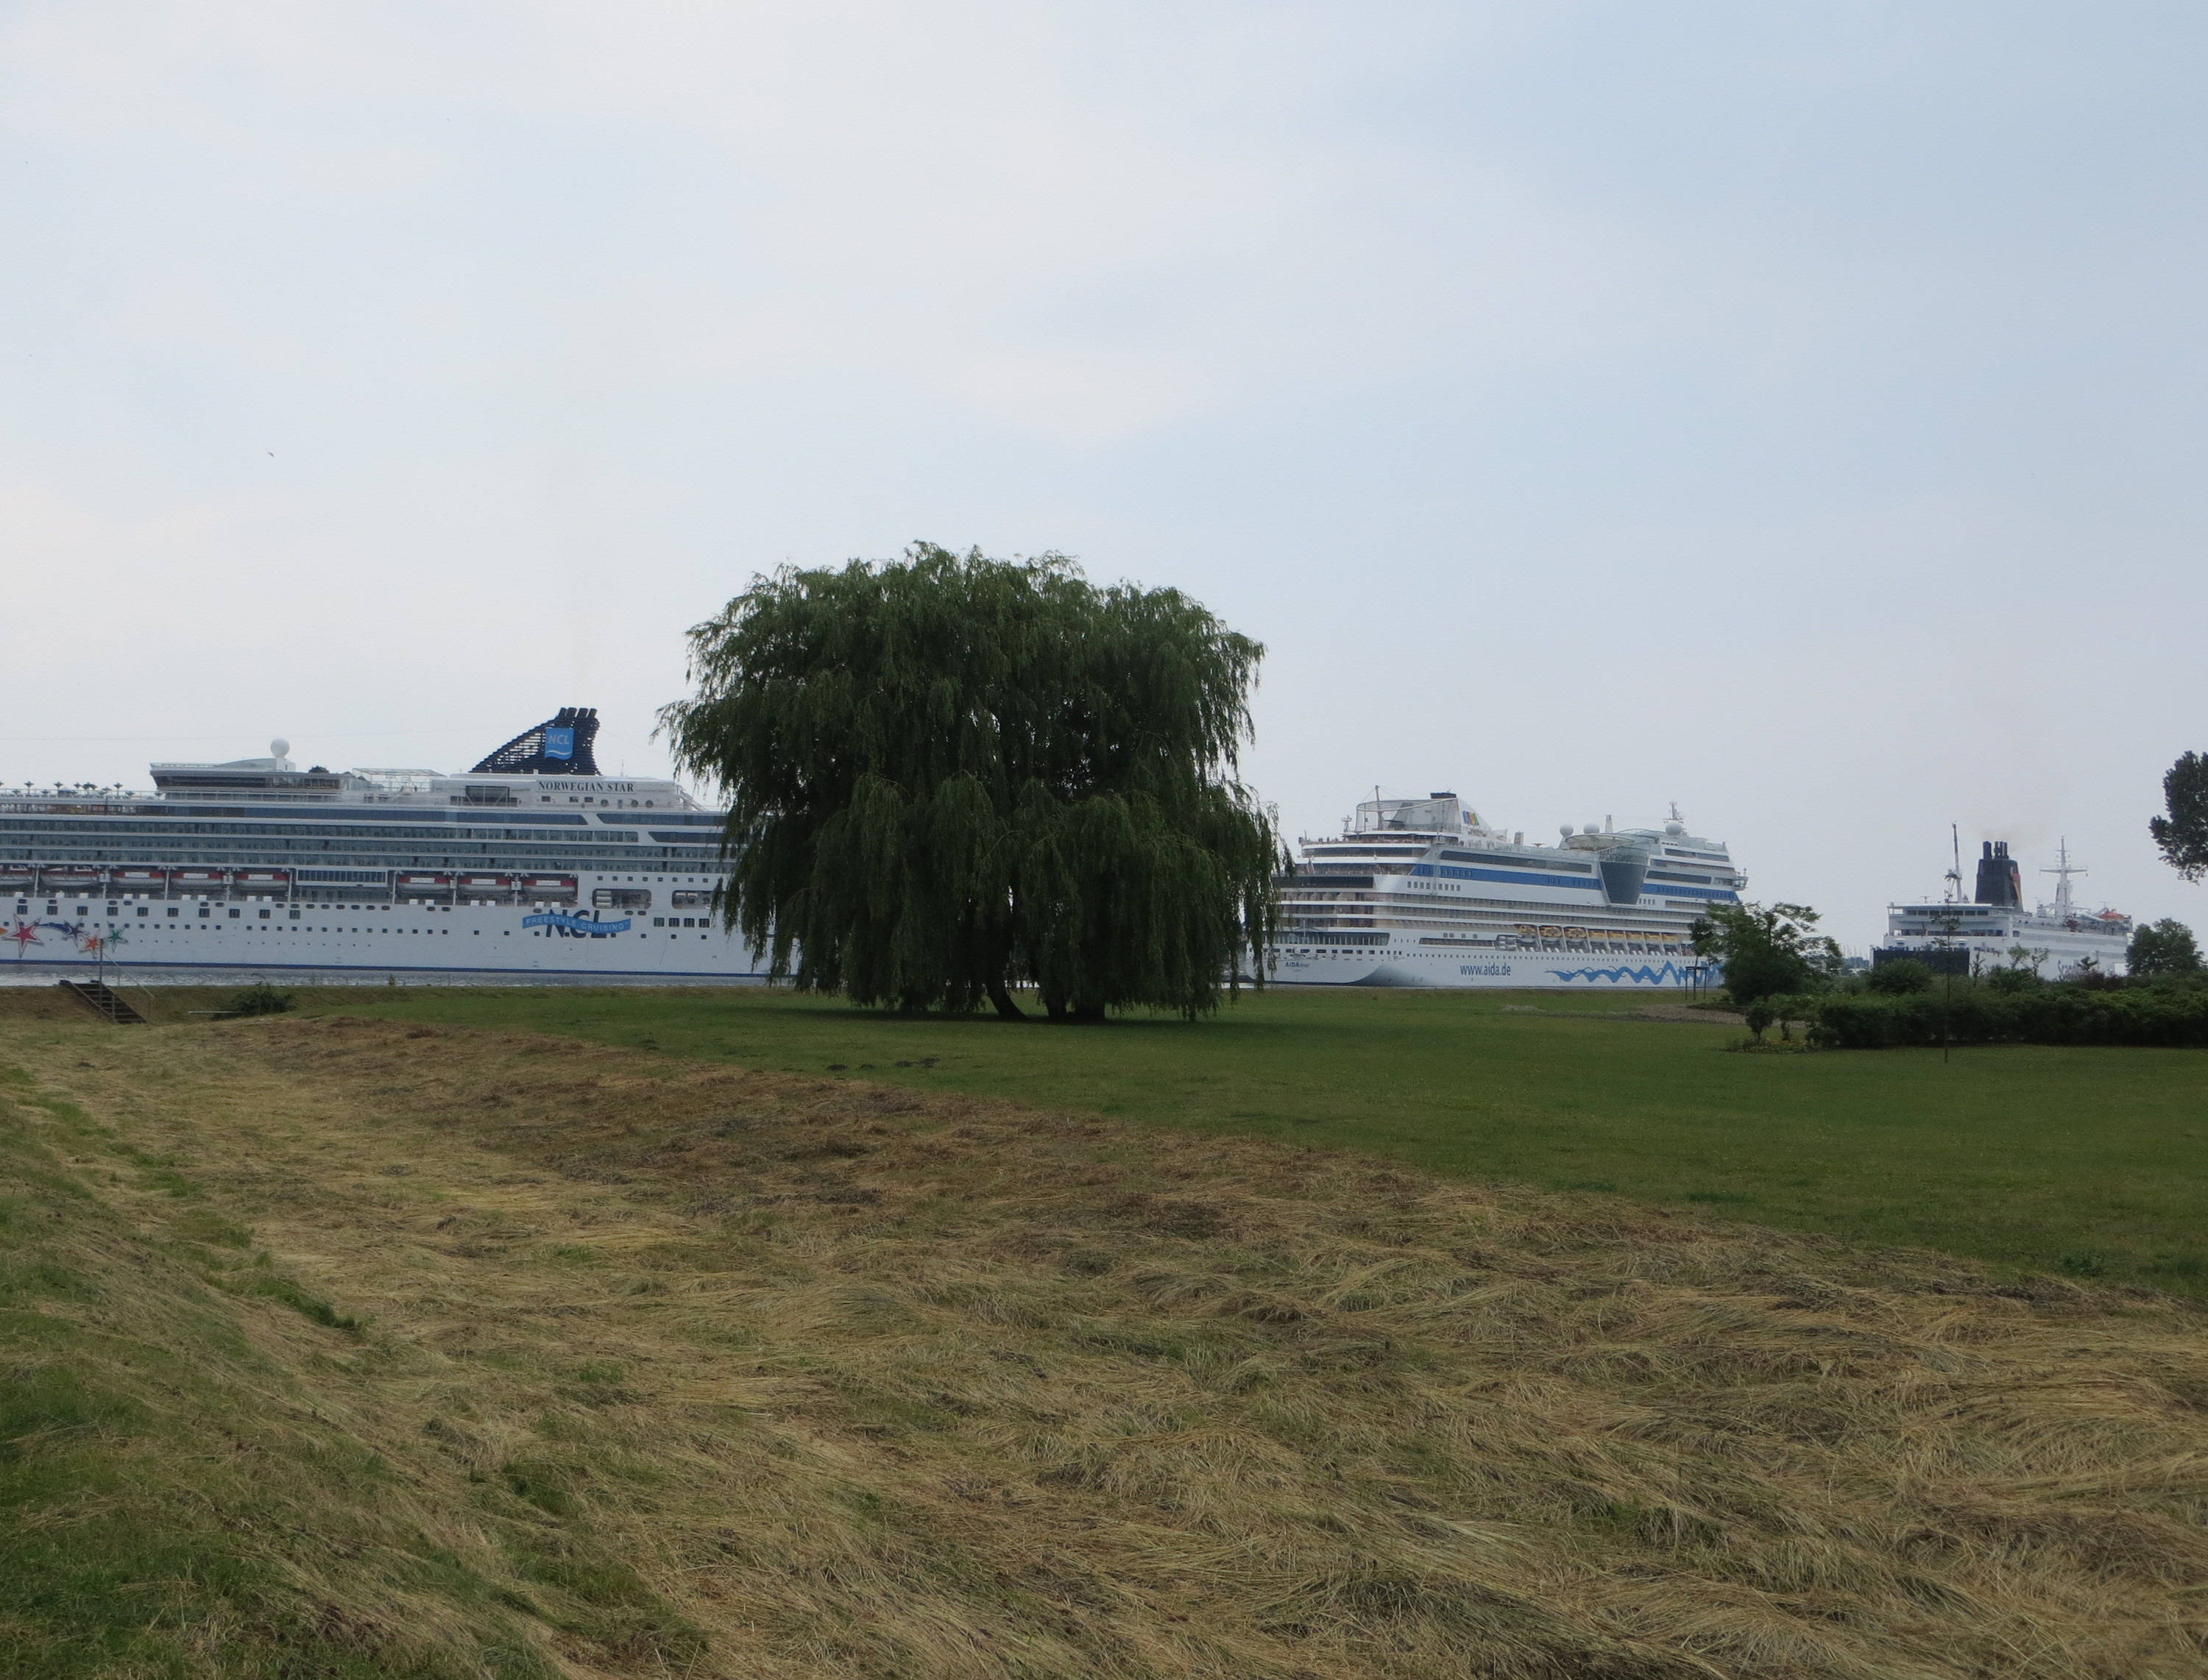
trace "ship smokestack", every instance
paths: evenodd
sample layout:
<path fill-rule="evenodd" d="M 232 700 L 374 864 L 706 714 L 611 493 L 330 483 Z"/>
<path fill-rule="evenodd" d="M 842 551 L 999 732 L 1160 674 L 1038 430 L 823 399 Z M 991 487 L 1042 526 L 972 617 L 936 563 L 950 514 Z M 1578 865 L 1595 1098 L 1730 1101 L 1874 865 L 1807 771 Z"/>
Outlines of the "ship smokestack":
<path fill-rule="evenodd" d="M 2009 857 L 2006 842 L 1985 842 L 1977 865 L 1975 902 L 1989 906 L 2015 908 L 2021 906 L 2020 875 L 2018 864 Z"/>

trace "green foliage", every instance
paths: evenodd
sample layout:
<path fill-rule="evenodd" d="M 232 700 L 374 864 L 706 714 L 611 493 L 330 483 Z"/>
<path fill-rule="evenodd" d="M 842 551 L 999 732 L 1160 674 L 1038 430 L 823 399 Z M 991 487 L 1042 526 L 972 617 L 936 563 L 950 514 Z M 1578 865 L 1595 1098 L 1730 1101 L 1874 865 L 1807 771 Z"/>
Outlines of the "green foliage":
<path fill-rule="evenodd" d="M 1933 976 L 1927 964 L 1911 958 L 1902 958 L 1875 964 L 1865 978 L 1864 985 L 1872 992 L 1891 995 L 1904 995 L 1925 992 L 1930 988 Z"/>
<path fill-rule="evenodd" d="M 1263 650 L 1175 591 L 1089 585 L 1062 556 L 1007 562 L 919 543 L 902 562 L 777 573 L 690 633 L 694 696 L 662 711 L 681 765 L 727 790 L 731 882 L 723 917 L 800 988 L 843 993 L 860 1003 L 963 1011 L 987 999 L 1012 1015 L 1010 986 L 1033 981 L 1053 1017 L 1098 1018 L 1107 1005 L 1208 1012 L 1275 926 L 1274 878 L 1285 860 L 1269 820 L 1233 774 L 1251 728 L 1246 699 Z"/>
<path fill-rule="evenodd" d="M 1805 906 L 1780 903 L 1767 908 L 1753 903 L 1715 906 L 1695 922 L 1691 935 L 1695 953 L 1720 962 L 1727 990 L 1736 1005 L 1748 1005 L 1780 994 L 1809 993 L 1827 985 L 1840 965 L 1840 954 L 1835 940 L 1813 933 L 1819 913 Z"/>
<path fill-rule="evenodd" d="M 1981 983 L 1996 993 L 2011 994 L 2035 990 L 2045 984 L 2035 969 L 2027 967 L 2005 967 L 1993 969 L 1983 976 Z"/>
<path fill-rule="evenodd" d="M 2198 881 L 2208 873 L 2208 758 L 2189 751 L 2180 757 L 2165 775 L 2163 783 L 2168 816 L 2150 819 L 2150 831 L 2164 859 L 2187 880 Z"/>
<path fill-rule="evenodd" d="M 2188 926 L 2174 919 L 2167 918 L 2136 929 L 2127 951 L 2127 969 L 2131 977 L 2154 978 L 2196 975 L 2201 972 L 2202 962 L 2195 936 Z"/>
<path fill-rule="evenodd" d="M 1762 1005 L 1771 1011 L 1780 1029 L 1782 1041 L 1792 1041 L 1794 1023 L 1806 1022 L 1813 1017 L 1821 993 L 1804 993 L 1773 994 L 1762 1000 Z"/>
<path fill-rule="evenodd" d="M 234 995 L 227 1004 L 225 1012 L 235 1016 L 261 1016 L 288 1012 L 294 1008 L 294 994 L 279 992 L 267 981 L 258 981 Z"/>
<path fill-rule="evenodd" d="M 1819 1001 L 1810 1041 L 1827 1048 L 1879 1048 L 1941 1044 L 2011 1043 L 2208 1047 L 2208 993 L 2151 988 L 2104 989 L 2061 984 L 2008 992 L 1979 984 L 1958 989 L 1951 999 L 1936 993 L 1886 998 L 1866 994 L 1833 994 Z"/>

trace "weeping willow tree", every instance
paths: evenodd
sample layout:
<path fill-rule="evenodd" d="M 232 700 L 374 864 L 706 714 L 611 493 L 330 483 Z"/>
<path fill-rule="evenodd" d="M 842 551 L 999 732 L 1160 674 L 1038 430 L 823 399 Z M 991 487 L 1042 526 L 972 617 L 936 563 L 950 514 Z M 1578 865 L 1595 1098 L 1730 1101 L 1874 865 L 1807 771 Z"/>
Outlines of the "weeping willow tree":
<path fill-rule="evenodd" d="M 1052 1019 L 1097 1019 L 1113 1005 L 1210 1011 L 1273 934 L 1281 849 L 1271 823 L 1236 777 L 1239 749 L 1252 733 L 1246 700 L 1263 650 L 1176 591 L 1093 586 L 1061 555 L 1009 562 L 920 543 L 897 562 L 778 572 L 690 633 L 692 696 L 660 714 L 682 767 L 723 787 L 730 803 L 723 841 L 732 870 L 723 915 L 780 978 L 867 1003 L 1021 1014 L 1011 988 L 1034 985 Z"/>

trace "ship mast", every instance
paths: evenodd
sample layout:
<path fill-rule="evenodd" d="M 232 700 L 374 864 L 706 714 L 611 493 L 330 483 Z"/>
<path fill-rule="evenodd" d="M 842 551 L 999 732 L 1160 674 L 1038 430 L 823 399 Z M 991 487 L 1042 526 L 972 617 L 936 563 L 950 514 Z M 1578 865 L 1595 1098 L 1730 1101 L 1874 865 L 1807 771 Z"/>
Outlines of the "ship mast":
<path fill-rule="evenodd" d="M 2040 873 L 2054 873 L 2059 877 L 2055 904 L 2059 914 L 2066 917 L 2074 915 L 2070 876 L 2089 873 L 2085 868 L 2067 864 L 2067 837 L 2058 843 L 2058 867 L 2041 869 Z"/>

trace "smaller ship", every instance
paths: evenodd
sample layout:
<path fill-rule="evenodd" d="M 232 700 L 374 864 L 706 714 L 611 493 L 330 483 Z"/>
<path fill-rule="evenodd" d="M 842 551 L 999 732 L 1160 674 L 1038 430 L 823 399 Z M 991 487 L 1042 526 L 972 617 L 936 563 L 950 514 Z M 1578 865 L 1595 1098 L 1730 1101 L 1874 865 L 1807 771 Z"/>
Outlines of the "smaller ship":
<path fill-rule="evenodd" d="M 1890 904 L 1887 943 L 1872 952 L 1874 967 L 1904 958 L 1922 962 L 1936 974 L 1969 975 L 2003 968 L 2029 968 L 2046 980 L 2074 978 L 2086 973 L 2123 975 L 2134 924 L 2132 918 L 2115 909 L 2082 910 L 2075 902 L 2070 879 L 2088 872 L 2069 862 L 2066 841 L 2058 846 L 2058 864 L 2040 872 L 2058 878 L 2054 900 L 2028 909 L 2023 903 L 2019 866 L 2003 841 L 1983 842 L 1977 867 L 1974 897 L 1964 901 L 1959 860 L 1948 874 L 1948 895 L 1942 902 Z"/>

